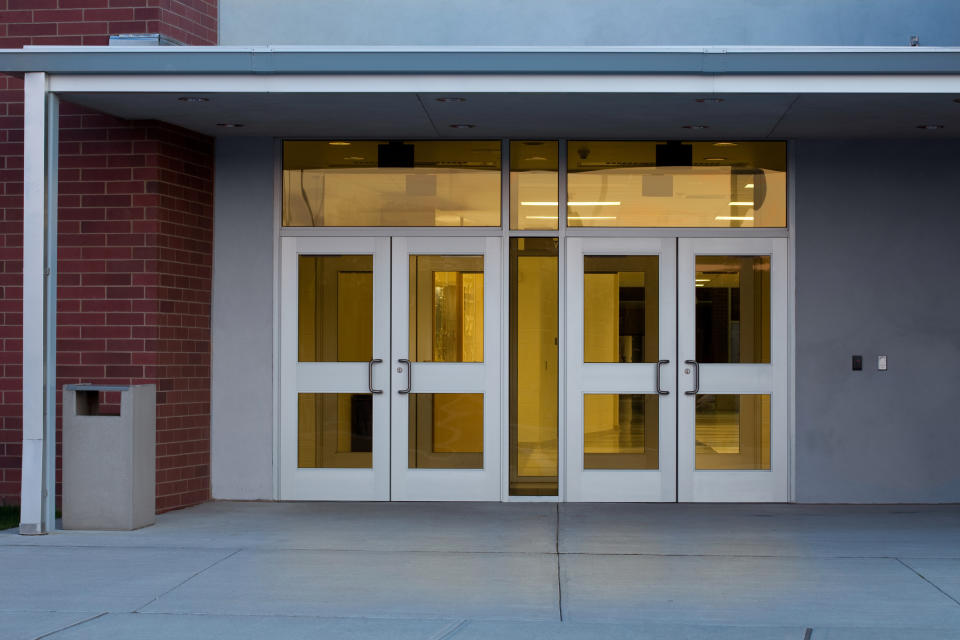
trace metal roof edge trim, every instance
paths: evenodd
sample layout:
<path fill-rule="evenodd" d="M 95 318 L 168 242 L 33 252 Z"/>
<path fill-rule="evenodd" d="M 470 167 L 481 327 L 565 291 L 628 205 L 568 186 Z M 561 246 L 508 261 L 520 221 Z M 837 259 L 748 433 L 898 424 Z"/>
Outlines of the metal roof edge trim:
<path fill-rule="evenodd" d="M 135 74 L 146 75 L 171 74 L 254 74 L 293 75 L 316 74 L 356 75 L 373 74 L 533 74 L 554 75 L 577 74 L 825 74 L 960 74 L 960 48 L 915 48 L 885 49 L 863 48 L 835 49 L 744 48 L 730 49 L 719 47 L 647 49 L 448 49 L 328 49 L 203 47 L 63 47 L 31 47 L 17 50 L 0 50 L 0 72 L 18 74 L 40 71 L 56 74 Z"/>

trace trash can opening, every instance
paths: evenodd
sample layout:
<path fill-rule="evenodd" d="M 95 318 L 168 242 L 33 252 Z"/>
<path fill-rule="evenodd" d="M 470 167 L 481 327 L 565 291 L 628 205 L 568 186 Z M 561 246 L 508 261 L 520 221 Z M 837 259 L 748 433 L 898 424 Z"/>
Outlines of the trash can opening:
<path fill-rule="evenodd" d="M 120 392 L 116 391 L 92 390 L 76 390 L 76 414 L 87 416 L 120 416 Z"/>

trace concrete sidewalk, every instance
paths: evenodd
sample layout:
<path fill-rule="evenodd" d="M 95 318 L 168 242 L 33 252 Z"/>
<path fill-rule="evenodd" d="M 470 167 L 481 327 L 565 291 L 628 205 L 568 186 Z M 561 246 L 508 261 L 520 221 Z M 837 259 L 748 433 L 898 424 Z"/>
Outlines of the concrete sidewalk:
<path fill-rule="evenodd" d="M 133 532 L 63 532 L 41 537 L 21 537 L 12 530 L 0 534 L 0 572 L 7 586 L 0 602 L 0 639 L 168 638 L 325 638 L 472 639 L 476 638 L 825 639 L 960 639 L 960 506 L 653 505 L 512 503 L 244 503 L 220 502 L 161 515 L 156 526 Z"/>

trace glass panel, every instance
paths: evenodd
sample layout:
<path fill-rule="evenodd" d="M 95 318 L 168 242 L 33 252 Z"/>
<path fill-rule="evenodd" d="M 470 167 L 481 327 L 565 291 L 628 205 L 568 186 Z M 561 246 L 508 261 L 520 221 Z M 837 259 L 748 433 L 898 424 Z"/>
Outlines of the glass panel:
<path fill-rule="evenodd" d="M 581 142 L 568 142 L 568 225 L 572 227 L 597 226 L 635 227 L 786 227 L 786 145 L 781 142 Z"/>
<path fill-rule="evenodd" d="M 483 256 L 455 256 L 411 255 L 409 264 L 410 284 L 409 302 L 410 360 L 420 362 L 483 362 L 484 293 Z"/>
<path fill-rule="evenodd" d="M 701 363 L 770 363 L 770 256 L 696 256 L 696 360 Z"/>
<path fill-rule="evenodd" d="M 336 140 L 332 141 L 288 141 L 284 143 L 283 176 L 283 226 L 501 226 L 500 157 L 500 141 L 404 141 Z"/>
<path fill-rule="evenodd" d="M 656 362 L 658 358 L 658 323 L 659 319 L 658 296 L 658 256 L 584 256 L 584 362 L 599 363 L 629 363 Z"/>
<path fill-rule="evenodd" d="M 558 252 L 558 238 L 511 238 L 510 245 L 510 470 L 509 495 L 558 495 Z"/>
<path fill-rule="evenodd" d="M 659 396 L 654 394 L 585 394 L 583 407 L 584 451 L 584 469 L 658 469 L 658 408 Z"/>
<path fill-rule="evenodd" d="M 475 469 L 483 467 L 483 393 L 456 393 L 450 394 L 410 393 L 409 397 L 409 453 L 408 468 Z"/>
<path fill-rule="evenodd" d="M 696 396 L 696 470 L 770 470 L 770 395 L 759 394 L 731 395 L 704 394 Z"/>
<path fill-rule="evenodd" d="M 298 304 L 299 324 L 298 361 L 303 362 L 327 362 L 368 361 L 372 358 L 373 260 L 372 255 L 299 256 L 299 294 Z"/>
<path fill-rule="evenodd" d="M 558 174 L 559 164 L 558 141 L 512 141 L 510 145 L 510 229 L 558 229 Z"/>
<path fill-rule="evenodd" d="M 372 394 L 328 393 L 300 393 L 298 397 L 298 468 L 372 468 Z"/>

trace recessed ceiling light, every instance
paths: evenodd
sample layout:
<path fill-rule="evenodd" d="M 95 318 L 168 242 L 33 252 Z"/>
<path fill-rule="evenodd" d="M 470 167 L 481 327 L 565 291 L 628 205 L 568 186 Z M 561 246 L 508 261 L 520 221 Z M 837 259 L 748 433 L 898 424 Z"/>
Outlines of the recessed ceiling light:
<path fill-rule="evenodd" d="M 699 98 L 694 101 L 698 103 L 715 104 L 724 102 L 724 98 Z"/>
<path fill-rule="evenodd" d="M 466 102 L 466 99 L 462 97 L 440 97 L 435 100 L 442 103 L 461 103 Z"/>
<path fill-rule="evenodd" d="M 344 160 L 355 161 L 360 161 L 365 160 L 365 157 L 361 156 L 348 156 L 350 157 L 345 157 Z"/>
<path fill-rule="evenodd" d="M 730 147 L 737 146 L 737 143 L 729 142 L 716 142 L 715 141 L 714 146 L 721 147 Z"/>
<path fill-rule="evenodd" d="M 217 126 L 227 128 L 240 128 L 244 127 L 244 124 L 240 123 L 217 123 Z"/>
<path fill-rule="evenodd" d="M 179 101 L 189 103 L 202 103 L 209 102 L 209 98 L 197 96 L 183 96 L 178 98 Z"/>
<path fill-rule="evenodd" d="M 349 146 L 353 143 L 346 141 L 330 141 L 328 144 L 331 146 Z"/>
<path fill-rule="evenodd" d="M 526 160 L 531 161 L 545 161 L 546 159 L 545 157 L 541 156 L 534 156 L 530 157 L 524 159 Z"/>
<path fill-rule="evenodd" d="M 450 128 L 459 129 L 470 129 L 475 128 L 476 125 L 472 124 L 466 124 L 460 123 L 462 124 L 453 124 L 449 125 Z"/>
<path fill-rule="evenodd" d="M 725 157 L 710 157 L 708 158 L 704 158 L 704 161 L 711 162 L 724 161 L 728 159 Z"/>
<path fill-rule="evenodd" d="M 935 124 L 922 124 L 917 126 L 917 128 L 925 130 L 934 130 L 943 129 L 945 125 Z"/>
<path fill-rule="evenodd" d="M 701 130 L 709 128 L 709 126 L 707 125 L 697 124 L 699 125 L 683 125 L 682 128 L 686 129 L 697 130 Z"/>

